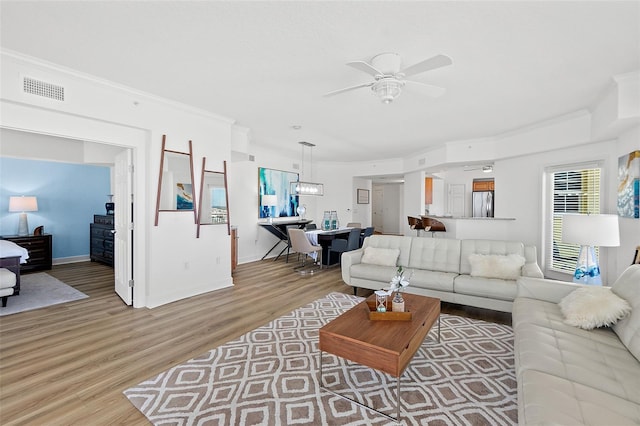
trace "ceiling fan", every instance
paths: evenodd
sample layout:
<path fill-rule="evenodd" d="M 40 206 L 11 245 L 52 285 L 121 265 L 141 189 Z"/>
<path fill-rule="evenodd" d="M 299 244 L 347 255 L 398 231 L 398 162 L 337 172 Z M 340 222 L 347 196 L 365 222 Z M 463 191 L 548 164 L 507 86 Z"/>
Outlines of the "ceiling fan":
<path fill-rule="evenodd" d="M 373 81 L 333 91 L 323 95 L 327 97 L 363 87 L 370 87 L 373 92 L 380 98 L 383 103 L 388 104 L 392 102 L 401 92 L 406 83 L 419 87 L 429 96 L 434 97 L 440 96 L 445 92 L 444 88 L 435 86 L 412 80 L 407 80 L 406 77 L 450 65 L 452 64 L 452 60 L 448 56 L 442 55 L 438 55 L 401 69 L 401 59 L 399 55 L 395 53 L 382 53 L 373 57 L 369 63 L 362 61 L 348 62 L 347 65 L 364 72 L 374 77 Z"/>

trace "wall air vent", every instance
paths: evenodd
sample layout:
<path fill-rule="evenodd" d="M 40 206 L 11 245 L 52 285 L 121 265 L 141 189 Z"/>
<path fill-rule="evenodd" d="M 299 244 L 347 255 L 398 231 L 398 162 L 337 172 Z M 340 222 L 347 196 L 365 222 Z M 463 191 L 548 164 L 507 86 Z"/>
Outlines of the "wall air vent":
<path fill-rule="evenodd" d="M 52 99 L 60 101 L 64 101 L 64 87 L 39 80 L 29 77 L 23 77 L 23 92 Z"/>

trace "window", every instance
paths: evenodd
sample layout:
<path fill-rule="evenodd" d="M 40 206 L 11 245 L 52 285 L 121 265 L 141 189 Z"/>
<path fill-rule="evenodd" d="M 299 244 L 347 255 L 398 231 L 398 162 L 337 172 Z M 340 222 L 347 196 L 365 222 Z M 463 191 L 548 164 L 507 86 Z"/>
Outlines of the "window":
<path fill-rule="evenodd" d="M 551 186 L 551 216 L 550 235 L 547 241 L 553 242 L 547 245 L 547 260 L 548 270 L 573 274 L 578 258 L 580 246 L 575 244 L 562 243 L 562 221 L 564 213 L 581 214 L 600 214 L 600 201 L 601 169 L 599 165 L 589 164 L 591 165 L 561 168 L 557 168 L 549 172 Z M 596 246 L 596 256 L 600 254 Z"/>

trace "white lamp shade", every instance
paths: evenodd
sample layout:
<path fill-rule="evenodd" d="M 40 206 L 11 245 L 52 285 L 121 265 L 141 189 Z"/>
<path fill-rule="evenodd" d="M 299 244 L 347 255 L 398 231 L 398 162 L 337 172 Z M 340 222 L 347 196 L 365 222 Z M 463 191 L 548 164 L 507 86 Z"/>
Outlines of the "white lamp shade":
<path fill-rule="evenodd" d="M 585 215 L 575 214 L 564 214 L 562 221 L 562 242 L 571 243 L 588 246 L 620 246 L 618 219 L 618 215 L 594 214 Z"/>
<path fill-rule="evenodd" d="M 11 196 L 9 202 L 9 212 L 23 212 L 38 211 L 37 197 L 32 196 Z"/>
<path fill-rule="evenodd" d="M 262 195 L 262 205 L 265 206 L 271 207 L 272 206 L 277 206 L 277 196 L 275 195 Z"/>

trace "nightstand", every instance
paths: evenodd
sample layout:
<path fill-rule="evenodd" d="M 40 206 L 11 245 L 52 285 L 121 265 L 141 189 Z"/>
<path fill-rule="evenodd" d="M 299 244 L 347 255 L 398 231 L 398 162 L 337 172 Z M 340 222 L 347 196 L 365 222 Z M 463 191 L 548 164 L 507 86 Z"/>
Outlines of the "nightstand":
<path fill-rule="evenodd" d="M 29 254 L 29 258 L 25 264 L 21 264 L 20 267 L 21 272 L 40 270 L 50 270 L 52 267 L 52 234 L 44 234 L 42 235 L 14 236 L 2 236 L 1 238 L 12 242 L 28 250 Z"/>

